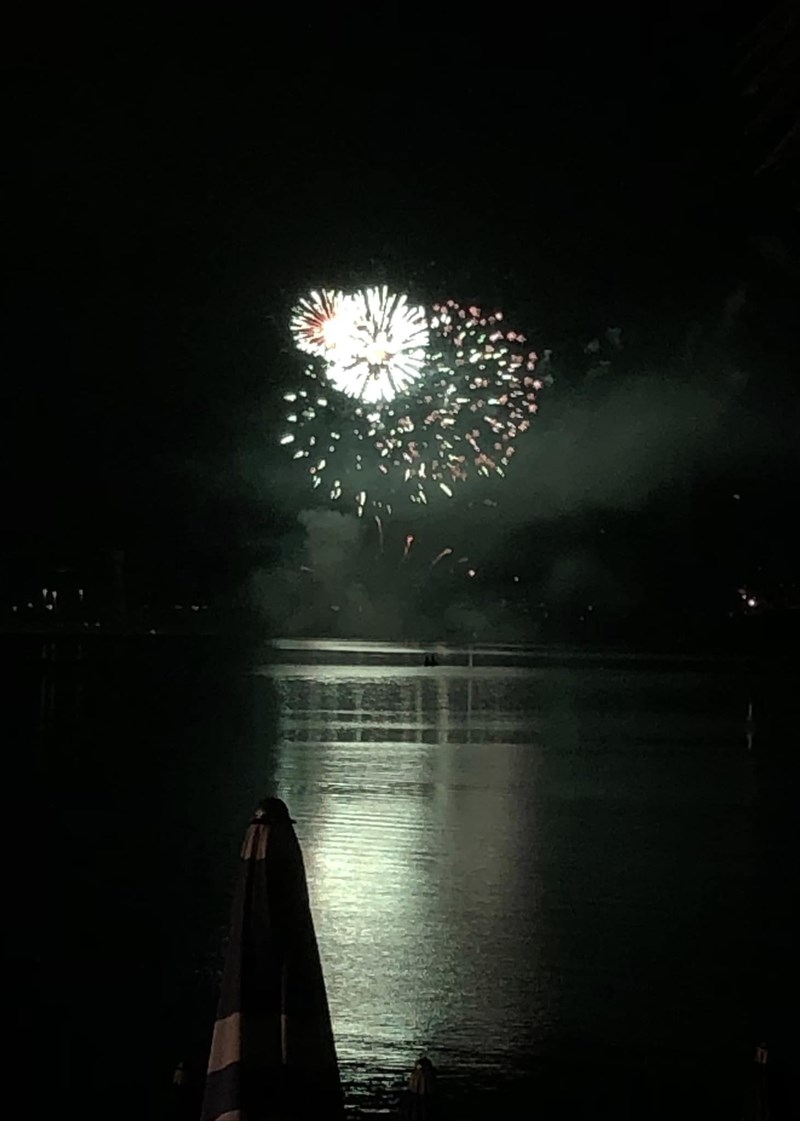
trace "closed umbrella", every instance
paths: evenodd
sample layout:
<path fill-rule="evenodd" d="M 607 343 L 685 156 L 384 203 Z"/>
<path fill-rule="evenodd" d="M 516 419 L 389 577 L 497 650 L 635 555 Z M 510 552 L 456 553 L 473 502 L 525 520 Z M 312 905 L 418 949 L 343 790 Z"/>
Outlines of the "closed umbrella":
<path fill-rule="evenodd" d="M 338 1119 L 343 1116 L 342 1093 L 324 982 L 310 908 L 302 855 L 286 805 L 279 799 L 267 798 L 259 805 L 244 837 L 216 1021 L 213 1034 L 201 1121 L 289 1121 Z"/>

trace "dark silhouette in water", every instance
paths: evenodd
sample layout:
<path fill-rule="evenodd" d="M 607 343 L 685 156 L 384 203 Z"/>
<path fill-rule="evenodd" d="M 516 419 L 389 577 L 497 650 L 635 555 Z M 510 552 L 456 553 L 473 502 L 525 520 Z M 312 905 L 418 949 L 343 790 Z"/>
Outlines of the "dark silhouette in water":
<path fill-rule="evenodd" d="M 195 1102 L 185 1063 L 181 1060 L 174 1071 L 172 1082 L 172 1104 L 169 1117 L 173 1121 L 190 1121 L 196 1118 L 199 1102 Z"/>
<path fill-rule="evenodd" d="M 278 1117 L 334 1120 L 343 1116 L 342 1094 L 323 977 L 310 910 L 303 859 L 286 805 L 280 799 L 268 798 L 259 804 L 244 839 L 239 876 L 232 909 L 230 936 L 210 1054 L 202 1114 L 203 1121 L 240 1116 L 252 1121 Z"/>
<path fill-rule="evenodd" d="M 766 1045 L 763 1041 L 756 1047 L 754 1068 L 743 1115 L 745 1121 L 768 1121 L 771 1116 L 768 1071 L 768 1063 L 769 1053 Z"/>
<path fill-rule="evenodd" d="M 748 751 L 752 751 L 754 738 L 756 727 L 754 715 L 753 703 L 751 699 L 748 703 L 747 712 L 744 725 L 746 738 L 747 747 Z"/>
<path fill-rule="evenodd" d="M 411 1121 L 426 1121 L 433 1116 L 433 1099 L 435 1095 L 437 1074 L 436 1069 L 427 1056 L 421 1056 L 417 1061 L 408 1078 L 408 1104 L 407 1115 Z"/>
<path fill-rule="evenodd" d="M 426 654 L 424 660 L 424 667 L 434 667 L 438 665 L 438 663 L 435 654 Z"/>

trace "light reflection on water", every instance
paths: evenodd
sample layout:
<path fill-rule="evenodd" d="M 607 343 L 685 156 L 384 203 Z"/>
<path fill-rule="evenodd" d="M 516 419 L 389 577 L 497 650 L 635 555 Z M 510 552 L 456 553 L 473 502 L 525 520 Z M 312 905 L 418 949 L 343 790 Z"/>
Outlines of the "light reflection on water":
<path fill-rule="evenodd" d="M 736 983 L 747 957 L 749 864 L 747 764 L 710 698 L 697 702 L 697 681 L 679 675 L 630 675 L 598 670 L 283 665 L 260 671 L 278 694 L 276 786 L 298 820 L 343 1072 L 349 1080 L 364 1071 L 389 1078 L 423 1049 L 467 1067 L 508 1067 L 561 1037 L 590 1036 L 611 1043 L 678 1047 L 693 1030 L 693 1017 L 702 1016 L 715 1044 L 741 1029 L 744 1007 Z"/>

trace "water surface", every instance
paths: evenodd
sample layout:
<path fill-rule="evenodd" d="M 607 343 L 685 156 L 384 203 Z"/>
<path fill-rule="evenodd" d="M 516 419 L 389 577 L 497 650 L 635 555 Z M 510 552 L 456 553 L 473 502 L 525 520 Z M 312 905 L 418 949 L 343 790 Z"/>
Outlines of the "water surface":
<path fill-rule="evenodd" d="M 629 1068 L 677 1070 L 686 1056 L 713 1081 L 720 1054 L 738 1062 L 771 1012 L 763 990 L 779 988 L 788 895 L 780 820 L 787 820 L 776 720 L 763 722 L 754 747 L 744 725 L 747 697 L 767 679 L 740 665 L 513 655 L 469 660 L 465 652 L 446 652 L 435 670 L 406 648 L 285 648 L 261 653 L 169 638 L 160 642 L 49 643 L 5 649 L 13 747 L 22 764 L 18 803 L 27 823 L 16 956 L 29 1056 L 52 1055 L 52 1081 L 35 1091 L 63 1102 L 91 1094 L 158 1116 L 177 1060 L 204 1062 L 240 836 L 255 801 L 267 790 L 287 800 L 303 847 L 341 1064 L 351 1103 L 388 1094 L 420 1051 L 428 1051 L 453 1084 L 502 1085 L 566 1055 L 600 1054 Z M 774 711 L 791 712 L 789 679 L 769 676 Z"/>
<path fill-rule="evenodd" d="M 560 668 L 335 666 L 281 665 L 262 671 L 278 698 L 277 785 L 299 820 L 342 1061 L 346 1074 L 400 1070 L 418 1050 L 447 1055 L 447 1063 L 505 1070 L 563 1038 L 593 1037 L 607 1045 L 680 1048 L 702 1022 L 702 1038 L 715 1048 L 747 1036 L 746 970 L 752 952 L 753 766 L 729 682 L 695 673 L 645 673 L 604 665 L 576 670 Z"/>

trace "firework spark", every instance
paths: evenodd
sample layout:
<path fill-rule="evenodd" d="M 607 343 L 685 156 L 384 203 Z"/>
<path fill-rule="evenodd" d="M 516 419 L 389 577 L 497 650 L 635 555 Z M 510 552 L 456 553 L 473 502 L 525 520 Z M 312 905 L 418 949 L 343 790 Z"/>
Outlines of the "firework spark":
<path fill-rule="evenodd" d="M 436 556 L 432 563 L 430 567 L 432 568 L 436 566 L 443 558 L 453 553 L 453 549 L 449 547 L 446 547 Z"/>

